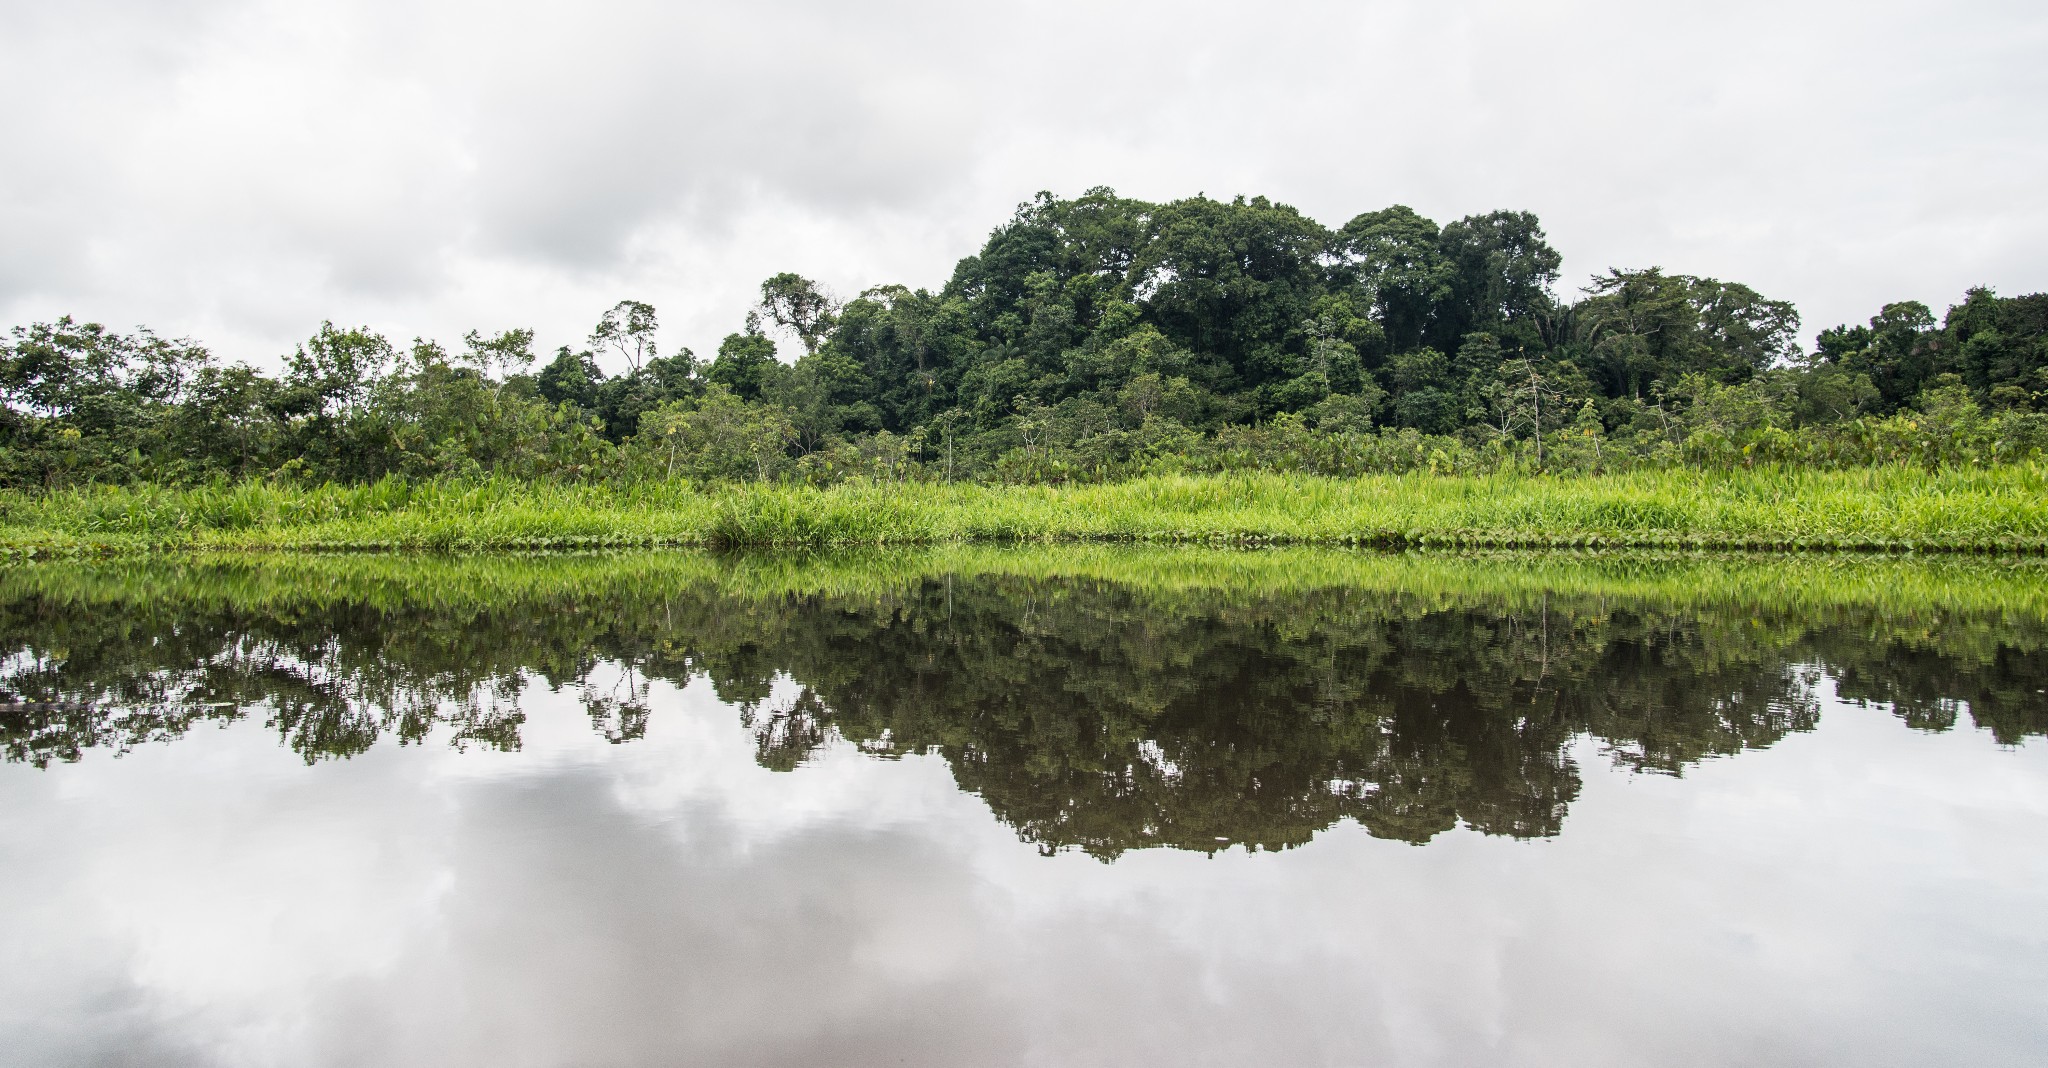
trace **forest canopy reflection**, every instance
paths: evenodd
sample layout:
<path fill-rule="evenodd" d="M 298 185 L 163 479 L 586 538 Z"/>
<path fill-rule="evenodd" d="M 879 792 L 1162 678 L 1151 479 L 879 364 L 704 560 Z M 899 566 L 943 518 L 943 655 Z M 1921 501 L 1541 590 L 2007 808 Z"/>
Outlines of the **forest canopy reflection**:
<path fill-rule="evenodd" d="M 627 744 L 648 731 L 656 683 L 711 686 L 754 734 L 760 765 L 788 772 L 834 743 L 881 758 L 935 752 L 997 816 L 1044 850 L 1074 847 L 1105 859 L 1144 846 L 1286 848 L 1347 817 L 1377 836 L 1421 843 L 1461 823 L 1488 835 L 1557 835 L 1581 782 L 1570 743 L 1598 738 L 1608 759 L 1645 772 L 1679 774 L 1701 760 L 1764 746 L 1817 723 L 1824 677 L 1844 699 L 1884 703 L 1912 729 L 1951 730 L 1965 716 L 1999 745 L 2048 732 L 2048 577 L 2032 563 L 1819 559 L 1381 556 L 1313 551 L 1122 550 L 1066 547 L 800 559 L 669 554 L 441 560 L 348 557 L 22 566 L 0 571 L 0 739 L 9 761 L 39 766 L 178 737 L 197 724 L 260 717 L 306 762 L 358 755 L 389 734 L 402 744 L 445 734 L 458 746 L 517 749 L 524 717 L 519 698 L 533 680 L 578 695 L 603 736 Z"/>

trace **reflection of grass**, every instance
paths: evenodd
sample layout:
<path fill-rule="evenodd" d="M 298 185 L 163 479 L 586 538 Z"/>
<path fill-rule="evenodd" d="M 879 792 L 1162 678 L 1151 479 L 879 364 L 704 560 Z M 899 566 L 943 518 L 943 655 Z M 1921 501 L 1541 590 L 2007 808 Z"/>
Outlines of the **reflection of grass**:
<path fill-rule="evenodd" d="M 300 487 L 253 484 L 189 488 L 94 488 L 40 495 L 0 493 L 0 551 L 41 556 L 177 549 L 227 550 L 384 549 L 451 551 L 649 546 L 835 546 L 1067 541 L 1536 548 L 1576 547 L 2038 551 L 2048 548 L 2048 467 L 2024 466 L 1935 471 L 1895 468 L 1838 471 L 1646 471 L 1595 477 L 1406 475 L 1342 479 L 1272 475 L 1164 476 L 1108 485 L 1045 487 L 848 484 L 829 488 L 744 486 L 699 491 L 678 483 L 624 486 L 533 484 L 500 481 Z"/>
<path fill-rule="evenodd" d="M 1781 619 L 1847 609 L 1925 626 L 1956 613 L 2048 624 L 2048 563 L 2033 558 L 1910 558 L 1831 555 L 1652 553 L 1393 553 L 1306 548 L 1253 551 L 1200 547 L 938 545 L 911 549 L 800 553 L 645 552 L 403 557 L 384 555 L 202 555 L 129 563 L 40 563 L 0 569 L 0 601 L 31 595 L 84 608 L 122 602 L 157 606 L 200 603 L 270 609 L 348 601 L 386 609 L 423 606 L 445 611 L 499 612 L 526 603 L 575 598 L 660 598 L 665 590 L 704 586 L 745 600 L 811 595 L 878 599 L 945 575 L 1096 582 L 1123 587 L 1154 601 L 1185 598 L 1193 609 L 1323 589 L 1358 596 L 1519 609 L 1546 599 L 1605 614 L 1609 608 L 1707 610 Z"/>

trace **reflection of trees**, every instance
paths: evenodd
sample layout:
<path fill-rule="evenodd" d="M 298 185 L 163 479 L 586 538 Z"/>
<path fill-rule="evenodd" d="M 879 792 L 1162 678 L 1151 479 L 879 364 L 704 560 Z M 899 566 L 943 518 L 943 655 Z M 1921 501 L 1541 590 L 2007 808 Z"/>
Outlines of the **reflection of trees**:
<path fill-rule="evenodd" d="M 1581 782 L 1567 745 L 1582 733 L 1601 740 L 1610 760 L 1670 775 L 1710 756 L 1738 753 L 1815 725 L 1820 664 L 1847 698 L 1889 703 L 1913 727 L 1947 730 L 1964 709 L 2003 744 L 2048 731 L 2042 628 L 2037 622 L 1836 610 L 1778 617 L 1577 597 L 1508 602 L 1480 591 L 1429 596 L 1336 588 L 1277 594 L 1165 593 L 1100 581 L 937 576 L 881 595 L 723 596 L 710 586 L 616 582 L 457 607 L 426 596 L 235 598 L 161 596 L 81 607 L 50 587 L 0 601 L 0 740 L 11 760 L 39 764 L 179 736 L 198 723 L 260 715 L 305 760 L 356 755 L 386 735 L 409 744 L 440 728 L 461 744 L 517 748 L 520 692 L 533 679 L 576 693 L 604 738 L 627 743 L 648 730 L 651 682 L 706 678 L 754 735 L 761 766 L 790 771 L 836 736 L 873 755 L 933 752 L 1028 841 L 1108 856 L 1143 846 L 1285 848 L 1346 817 L 1379 836 L 1421 843 L 1461 823 L 1488 834 L 1555 835 Z"/>
<path fill-rule="evenodd" d="M 1926 641 L 1896 641 L 1861 649 L 1850 634 L 1832 633 L 1817 637 L 1820 655 L 1836 674 L 1837 692 L 1847 699 L 1890 705 L 1909 726 L 1925 730 L 1945 730 L 1955 725 L 1964 706 L 1975 725 L 1990 732 L 2000 745 L 2016 745 L 2027 737 L 2048 734 L 2048 661 L 2039 645 L 2010 645 L 1966 621 L 1932 618 L 1925 623 L 1934 632 Z"/>
<path fill-rule="evenodd" d="M 792 771 L 829 741 L 831 735 L 825 721 L 830 712 L 814 692 L 807 690 L 799 694 L 787 709 L 764 708 L 756 702 L 742 706 L 740 717 L 742 725 L 751 731 L 756 741 L 756 760 L 762 767 L 776 771 Z"/>
<path fill-rule="evenodd" d="M 1555 833 L 1580 783 L 1565 746 L 1581 730 L 1606 738 L 1618 758 L 1645 769 L 1674 771 L 1706 755 L 1766 744 L 1815 720 L 1809 683 L 1777 645 L 1717 648 L 1701 623 L 1576 606 L 1513 614 L 1476 606 L 1402 603 L 1349 591 L 1324 591 L 1265 602 L 1199 596 L 1174 604 L 1109 585 L 936 581 L 896 602 L 855 611 L 821 602 L 792 610 L 782 630 L 780 664 L 823 704 L 824 722 L 868 752 L 941 752 L 964 787 L 981 795 L 1029 840 L 1108 854 L 1153 843 L 1212 850 L 1225 841 L 1275 848 L 1299 843 L 1344 816 L 1382 836 L 1420 842 L 1461 822 L 1485 832 L 1534 837 Z M 703 660 L 720 680 L 718 649 L 707 643 Z"/>
<path fill-rule="evenodd" d="M 608 686 L 600 683 L 587 671 L 577 677 L 581 700 L 590 717 L 595 731 L 614 745 L 644 737 L 651 715 L 649 684 L 630 663 L 618 671 L 618 678 Z"/>

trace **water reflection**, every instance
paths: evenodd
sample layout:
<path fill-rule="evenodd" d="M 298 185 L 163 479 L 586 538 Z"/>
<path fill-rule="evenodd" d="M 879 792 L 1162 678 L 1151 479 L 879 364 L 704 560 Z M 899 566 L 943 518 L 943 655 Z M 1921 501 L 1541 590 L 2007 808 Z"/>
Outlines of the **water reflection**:
<path fill-rule="evenodd" d="M 1405 560 L 1313 554 L 1073 553 L 796 560 L 658 556 L 427 563 L 357 559 L 16 568 L 0 574 L 0 739 L 9 760 L 41 766 L 178 738 L 200 723 L 260 719 L 306 762 L 354 757 L 386 738 L 406 745 L 443 733 L 459 748 L 519 749 L 530 682 L 575 695 L 604 739 L 630 745 L 648 732 L 653 684 L 709 685 L 751 731 L 759 766 L 795 772 L 827 746 L 846 743 L 880 759 L 923 752 L 943 756 L 957 782 L 1030 843 L 1113 858 L 1133 849 L 1287 849 L 1348 817 L 1379 837 L 1423 844 L 1457 825 L 1520 839 L 1558 835 L 1584 783 L 1573 741 L 1597 738 L 1603 761 L 1668 775 L 1815 727 L 1823 679 L 1844 699 L 1885 704 L 1910 728 L 1942 732 L 1967 724 L 2006 746 L 2048 731 L 2047 582 L 2019 565 L 1858 562 Z"/>

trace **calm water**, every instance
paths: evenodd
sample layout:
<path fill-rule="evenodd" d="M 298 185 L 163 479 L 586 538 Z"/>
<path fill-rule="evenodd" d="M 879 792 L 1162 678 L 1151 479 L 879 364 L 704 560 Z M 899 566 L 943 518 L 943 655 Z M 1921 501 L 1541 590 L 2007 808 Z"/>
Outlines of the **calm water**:
<path fill-rule="evenodd" d="M 0 582 L 0 1063 L 29 1065 L 2036 1065 L 2048 1055 L 2048 579 L 2019 565 L 1547 561 L 1098 553 L 807 561 L 642 557 L 430 563 L 376 560 L 14 567 Z"/>

